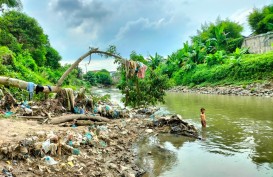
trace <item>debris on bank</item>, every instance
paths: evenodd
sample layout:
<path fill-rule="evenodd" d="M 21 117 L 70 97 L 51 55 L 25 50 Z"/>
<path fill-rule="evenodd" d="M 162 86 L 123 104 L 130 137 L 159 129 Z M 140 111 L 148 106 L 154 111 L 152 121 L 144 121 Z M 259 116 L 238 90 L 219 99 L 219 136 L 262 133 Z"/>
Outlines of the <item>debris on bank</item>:
<path fill-rule="evenodd" d="M 109 101 L 99 101 L 94 103 L 91 97 L 86 97 L 82 89 L 74 98 L 70 89 L 58 95 L 56 99 L 49 99 L 37 102 L 29 101 L 17 102 L 15 98 L 8 92 L 3 97 L 0 103 L 1 112 L 0 116 L 6 118 L 15 118 L 15 120 L 36 120 L 44 126 L 50 125 L 65 128 L 60 130 L 30 132 L 26 135 L 20 135 L 23 137 L 20 141 L 14 142 L 4 142 L 0 146 L 0 168 L 2 174 L 9 177 L 22 176 L 68 176 L 108 176 L 121 176 L 130 177 L 143 175 L 145 171 L 136 165 L 136 155 L 132 150 L 132 145 L 141 137 L 159 133 L 171 133 L 198 138 L 197 132 L 194 126 L 182 120 L 181 116 L 172 114 L 166 110 L 155 108 L 126 109 L 113 104 Z"/>
<path fill-rule="evenodd" d="M 140 176 L 145 172 L 135 165 L 135 155 L 132 151 L 132 145 L 144 130 L 142 130 L 138 120 L 131 119 L 121 120 L 115 120 L 109 124 L 105 125 L 80 127 L 67 127 L 67 131 L 39 131 L 29 135 L 24 139 L 18 142 L 10 143 L 6 144 L 4 143 L 0 145 L 0 160 L 6 163 L 2 171 L 3 175 L 10 176 L 35 176 L 39 175 L 46 176 L 65 176 L 65 174 L 72 174 L 69 176 Z"/>

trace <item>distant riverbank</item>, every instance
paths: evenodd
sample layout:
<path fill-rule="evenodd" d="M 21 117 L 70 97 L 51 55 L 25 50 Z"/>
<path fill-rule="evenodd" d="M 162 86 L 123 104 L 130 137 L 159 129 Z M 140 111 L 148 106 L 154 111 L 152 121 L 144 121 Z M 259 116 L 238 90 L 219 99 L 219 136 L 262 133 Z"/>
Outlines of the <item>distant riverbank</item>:
<path fill-rule="evenodd" d="M 245 96 L 254 96 L 269 97 L 273 97 L 273 82 L 268 82 L 270 83 L 259 84 L 257 83 L 248 85 L 236 86 L 232 85 L 226 86 L 203 87 L 196 87 L 180 86 L 176 86 L 169 90 L 171 92 L 193 93 L 208 94 L 230 95 Z"/>

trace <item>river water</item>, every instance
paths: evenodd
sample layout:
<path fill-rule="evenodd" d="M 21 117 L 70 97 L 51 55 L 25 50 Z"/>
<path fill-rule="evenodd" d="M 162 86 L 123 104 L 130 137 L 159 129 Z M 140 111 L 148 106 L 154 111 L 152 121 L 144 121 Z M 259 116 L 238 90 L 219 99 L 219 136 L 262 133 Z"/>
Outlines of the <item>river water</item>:
<path fill-rule="evenodd" d="M 273 177 L 273 98 L 248 97 L 217 95 L 190 94 L 182 93 L 168 93 L 166 97 L 166 103 L 162 106 L 172 113 L 176 113 L 182 115 L 183 119 L 196 126 L 200 135 L 205 140 L 197 140 L 185 137 L 166 134 L 162 134 L 155 137 L 142 138 L 137 144 L 135 148 L 139 156 L 138 163 L 147 170 L 146 177 L 160 176 L 161 177 Z M 200 107 L 206 108 L 207 128 L 202 128 L 200 122 Z"/>

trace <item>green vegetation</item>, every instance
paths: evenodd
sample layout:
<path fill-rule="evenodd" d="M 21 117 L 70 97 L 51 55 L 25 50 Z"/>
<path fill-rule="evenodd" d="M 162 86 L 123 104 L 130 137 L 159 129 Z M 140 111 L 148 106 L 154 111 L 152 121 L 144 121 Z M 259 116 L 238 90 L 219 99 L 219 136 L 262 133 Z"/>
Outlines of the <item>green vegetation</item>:
<path fill-rule="evenodd" d="M 240 61 L 232 57 L 228 57 L 223 64 L 219 65 L 210 66 L 206 64 L 202 64 L 198 65 L 193 69 L 189 71 L 180 70 L 174 74 L 174 79 L 176 84 L 189 85 L 194 86 L 192 85 L 197 85 L 226 84 L 247 83 L 251 83 L 260 80 L 273 79 L 273 70 L 272 72 L 273 64 L 273 52 L 266 54 L 261 54 L 257 55 L 251 54 L 244 55 Z"/>
<path fill-rule="evenodd" d="M 46 34 L 44 34 L 43 30 L 35 19 L 30 17 L 23 13 L 16 11 L 9 11 L 3 13 L 0 17 L 0 75 L 11 77 L 33 82 L 37 84 L 55 84 L 57 81 L 70 65 L 61 66 L 60 63 L 61 57 L 57 51 L 52 47 Z M 80 68 L 78 68 L 73 70 L 63 84 L 66 85 L 75 85 L 80 86 L 86 84 L 85 82 L 81 80 L 82 72 Z M 9 1 L 14 4 L 15 2 Z"/>
<path fill-rule="evenodd" d="M 163 57 L 157 54 L 153 58 L 151 55 L 148 61 L 143 59 L 145 58 L 141 55 L 139 55 L 133 51 L 130 56 L 131 60 L 136 61 L 142 62 L 148 66 L 144 79 L 139 78 L 135 75 L 132 77 L 126 77 L 125 67 L 121 67 L 119 71 L 121 74 L 121 79 L 118 87 L 125 96 L 122 101 L 124 102 L 126 106 L 139 107 L 143 106 L 146 107 L 150 105 L 154 105 L 160 102 L 164 102 L 165 91 L 170 87 L 168 76 L 160 73 L 157 69 L 160 63 L 162 63 Z"/>
<path fill-rule="evenodd" d="M 113 81 L 111 75 L 110 77 L 110 72 L 104 69 L 101 70 L 96 72 L 94 71 L 89 71 L 83 76 L 85 80 L 89 82 L 89 84 L 94 86 L 98 84 L 101 84 L 105 86 L 109 86 L 113 84 Z"/>
<path fill-rule="evenodd" d="M 266 6 L 261 9 L 254 9 L 252 13 L 248 16 L 248 22 L 252 30 L 255 34 L 260 34 L 268 32 L 273 30 L 273 5 L 268 5 L 270 6 Z"/>
<path fill-rule="evenodd" d="M 201 30 L 197 30 L 197 35 L 192 37 L 192 40 L 195 46 L 196 45 L 198 44 L 201 48 L 205 47 L 207 53 L 215 53 L 215 52 L 220 50 L 224 50 L 229 53 L 234 51 L 237 47 L 240 47 L 243 41 L 243 37 L 241 34 L 242 30 L 243 32 L 243 27 L 237 23 L 231 21 L 227 19 L 228 20 L 222 20 L 218 18 L 215 23 L 205 24 L 201 26 Z"/>
<path fill-rule="evenodd" d="M 243 38 L 241 34 L 243 27 L 236 23 L 226 20 L 217 19 L 216 23 L 211 23 L 208 25 L 202 25 L 201 30 L 198 30 L 196 36 L 191 37 L 192 41 L 190 45 L 189 42 L 184 43 L 183 48 L 178 50 L 167 57 L 165 61 L 160 63 L 158 70 L 161 74 L 167 74 L 172 84 L 177 85 L 187 85 L 191 87 L 197 85 L 205 86 L 206 85 L 229 84 L 237 84 L 242 83 L 246 84 L 260 81 L 273 79 L 273 52 L 265 54 L 247 54 L 247 49 L 240 48 Z M 264 8 L 264 11 L 268 12 L 273 7 L 269 6 Z"/>
<path fill-rule="evenodd" d="M 0 9 L 3 13 L 4 9 L 4 5 L 5 5 L 9 8 L 18 8 L 20 10 L 22 8 L 22 4 L 20 0 L 0 0 Z"/>
<path fill-rule="evenodd" d="M 148 66 L 145 78 L 140 79 L 136 76 L 130 77 L 126 77 L 126 72 L 124 67 L 119 67 L 118 71 L 121 76 L 120 80 L 117 86 L 125 96 L 123 100 L 126 106 L 136 107 L 154 105 L 160 102 L 164 102 L 165 90 L 174 85 L 187 85 L 191 87 L 198 85 L 235 84 L 241 83 L 245 89 L 246 84 L 260 81 L 273 79 L 273 52 L 262 54 L 247 54 L 247 49 L 240 48 L 243 40 L 242 32 L 244 28 L 237 23 L 227 20 L 222 20 L 218 18 L 215 23 L 204 24 L 195 36 L 191 36 L 191 42 L 185 42 L 182 48 L 171 54 L 166 59 L 156 53 L 155 56 L 151 56 L 147 59 L 133 51 L 130 56 L 130 60 L 141 62 Z M 0 17 L 0 75 L 11 77 L 33 82 L 39 84 L 56 84 L 58 80 L 71 65 L 60 66 L 61 57 L 59 54 L 51 45 L 48 37 L 35 19 L 30 17 L 23 13 L 16 11 L 6 11 Z M 74 88 L 81 86 L 89 86 L 100 84 L 107 86 L 112 85 L 113 81 L 108 70 L 102 70 L 95 72 L 90 71 L 83 75 L 82 70 L 78 67 L 71 72 L 64 82 L 64 85 Z M 273 5 L 262 8 L 262 10 L 256 9 L 249 15 L 248 20 L 251 27 L 255 34 L 259 34 L 273 30 Z M 101 52 L 102 57 L 111 54 L 115 54 L 116 62 L 123 66 L 115 46 L 111 46 L 106 52 Z M 8 1 L 0 1 L 0 7 L 3 11 L 3 3 L 8 7 L 21 7 L 19 0 L 12 0 Z"/>

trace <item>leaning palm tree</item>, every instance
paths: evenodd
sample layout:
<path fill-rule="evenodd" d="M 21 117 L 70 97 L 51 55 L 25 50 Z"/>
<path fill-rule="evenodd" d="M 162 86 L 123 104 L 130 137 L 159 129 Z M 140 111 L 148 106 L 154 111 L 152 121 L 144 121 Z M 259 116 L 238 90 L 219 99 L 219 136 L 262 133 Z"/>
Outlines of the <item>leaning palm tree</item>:
<path fill-rule="evenodd" d="M 4 9 L 3 5 L 5 5 L 9 8 L 15 8 L 22 9 L 22 4 L 21 0 L 0 0 L 0 9 L 3 13 Z"/>

